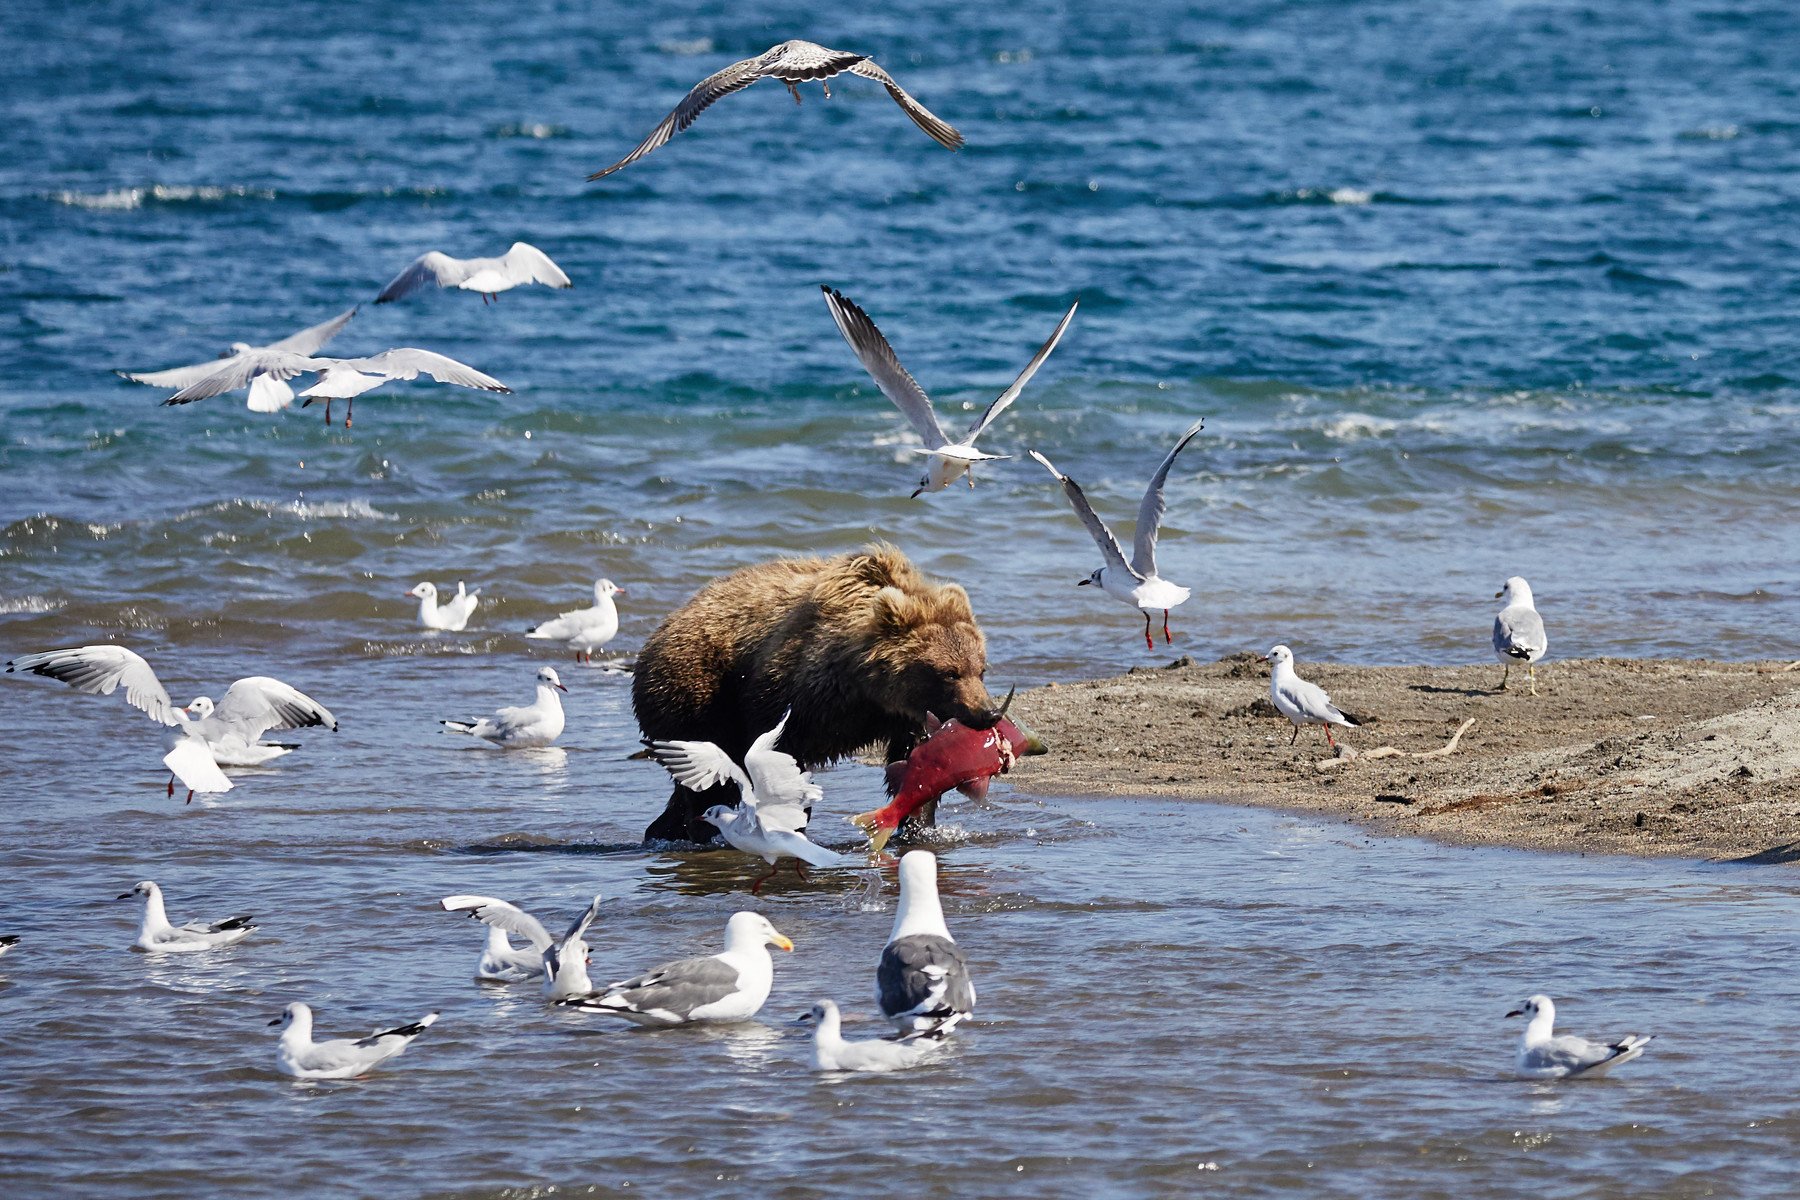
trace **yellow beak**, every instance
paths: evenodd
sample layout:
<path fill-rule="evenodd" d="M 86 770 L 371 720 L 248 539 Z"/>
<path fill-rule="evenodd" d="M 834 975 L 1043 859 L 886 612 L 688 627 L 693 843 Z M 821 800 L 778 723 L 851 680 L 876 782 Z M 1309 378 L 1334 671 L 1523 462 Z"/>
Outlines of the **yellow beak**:
<path fill-rule="evenodd" d="M 771 943 L 783 951 L 792 952 L 794 947 L 792 941 L 785 936 L 777 933 Z"/>

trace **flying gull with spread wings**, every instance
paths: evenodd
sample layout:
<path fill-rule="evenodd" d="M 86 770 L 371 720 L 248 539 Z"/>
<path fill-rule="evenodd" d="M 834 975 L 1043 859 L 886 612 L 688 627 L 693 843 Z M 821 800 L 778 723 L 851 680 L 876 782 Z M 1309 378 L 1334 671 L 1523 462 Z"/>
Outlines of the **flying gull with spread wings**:
<path fill-rule="evenodd" d="M 435 250 L 423 254 L 387 284 L 374 303 L 384 304 L 403 299 L 429 287 L 456 288 L 482 294 L 485 305 L 500 293 L 522 285 L 541 284 L 560 289 L 572 287 L 572 282 L 556 263 L 540 250 L 524 242 L 516 242 L 500 257 L 459 259 Z"/>
<path fill-rule="evenodd" d="M 245 356 L 265 352 L 288 353 L 306 356 L 315 354 L 336 336 L 358 311 L 353 307 L 322 323 L 265 346 L 253 346 L 244 342 L 235 342 L 216 359 L 202 363 L 150 372 L 115 372 L 127 380 L 160 388 L 184 389 L 217 373 L 227 365 Z M 290 405 L 295 395 L 286 382 L 268 375 L 253 375 L 248 382 L 247 408 L 257 412 L 277 412 Z"/>

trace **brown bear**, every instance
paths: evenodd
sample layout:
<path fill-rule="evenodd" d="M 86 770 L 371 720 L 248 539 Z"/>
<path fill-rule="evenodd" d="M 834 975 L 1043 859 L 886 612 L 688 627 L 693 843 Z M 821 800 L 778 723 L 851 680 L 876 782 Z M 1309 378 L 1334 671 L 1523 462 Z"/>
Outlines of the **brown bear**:
<path fill-rule="evenodd" d="M 926 713 L 987 729 L 999 716 L 982 680 L 986 669 L 985 641 L 963 588 L 928 580 L 897 547 L 880 542 L 833 558 L 780 559 L 746 568 L 709 583 L 654 631 L 636 661 L 633 708 L 646 739 L 711 740 L 739 761 L 754 739 L 792 711 L 779 747 L 809 767 L 821 766 L 871 745 L 883 745 L 889 760 L 906 756 L 922 733 Z M 710 842 L 717 832 L 698 817 L 711 804 L 735 804 L 737 791 L 729 783 L 700 794 L 678 786 L 664 811 L 646 830 L 646 840 Z"/>

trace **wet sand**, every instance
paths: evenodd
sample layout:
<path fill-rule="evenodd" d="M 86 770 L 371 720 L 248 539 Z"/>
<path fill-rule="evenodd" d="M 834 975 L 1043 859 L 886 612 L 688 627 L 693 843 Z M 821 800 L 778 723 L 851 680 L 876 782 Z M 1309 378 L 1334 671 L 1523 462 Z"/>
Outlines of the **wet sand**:
<path fill-rule="evenodd" d="M 1565 660 L 1540 666 L 1535 698 L 1515 672 L 1512 691 L 1499 692 L 1500 667 L 1362 667 L 1298 662 L 1300 674 L 1326 688 L 1337 705 L 1365 727 L 1333 732 L 1354 751 L 1332 755 L 1318 726 L 1308 726 L 1291 747 L 1292 727 L 1268 702 L 1268 668 L 1247 654 L 1203 665 L 1186 658 L 1105 680 L 1052 685 L 1019 694 L 1015 711 L 1052 743 L 1050 755 L 1024 760 L 1009 778 L 1019 790 L 1050 795 L 1153 795 L 1247 803 L 1335 814 L 1378 833 L 1559 851 L 1696 857 L 1778 863 L 1800 862 L 1800 670 L 1785 662 L 1733 663 L 1696 660 Z M 1451 753 L 1421 758 L 1413 755 L 1439 751 L 1472 718 Z"/>

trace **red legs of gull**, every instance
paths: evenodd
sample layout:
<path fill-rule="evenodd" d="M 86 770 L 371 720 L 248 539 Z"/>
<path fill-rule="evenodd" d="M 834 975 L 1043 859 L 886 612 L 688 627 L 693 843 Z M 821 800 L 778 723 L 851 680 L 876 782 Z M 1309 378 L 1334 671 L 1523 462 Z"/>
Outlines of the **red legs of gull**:
<path fill-rule="evenodd" d="M 796 857 L 795 862 L 797 876 L 802 882 L 806 882 L 808 878 L 804 870 L 804 863 Z"/>
<path fill-rule="evenodd" d="M 329 427 L 331 424 L 331 411 L 333 400 L 328 397 L 324 417 L 325 424 Z"/>
<path fill-rule="evenodd" d="M 191 804 L 195 794 L 193 790 L 189 790 L 186 799 L 185 804 Z"/>
<path fill-rule="evenodd" d="M 767 873 L 757 878 L 753 883 L 751 890 L 753 895 L 760 894 L 761 886 L 776 875 L 779 869 L 779 859 L 773 864 L 771 864 Z"/>
<path fill-rule="evenodd" d="M 174 792 L 175 776 L 171 774 L 167 787 L 167 797 L 172 799 Z"/>
<path fill-rule="evenodd" d="M 1169 613 L 1165 608 L 1164 613 L 1163 631 L 1165 636 L 1165 644 L 1170 644 L 1172 640 L 1169 628 Z"/>
<path fill-rule="evenodd" d="M 345 420 L 343 426 L 346 430 L 351 427 L 353 412 L 353 406 L 354 400 L 352 398 L 347 401 L 347 411 Z"/>
<path fill-rule="evenodd" d="M 1326 723 L 1323 727 L 1328 742 L 1328 746 L 1335 751 L 1335 742 L 1332 735 L 1330 725 Z"/>
<path fill-rule="evenodd" d="M 1145 614 L 1145 626 L 1144 635 L 1146 642 L 1147 650 L 1154 650 L 1154 643 L 1151 631 L 1151 618 L 1150 614 L 1146 609 Z"/>

